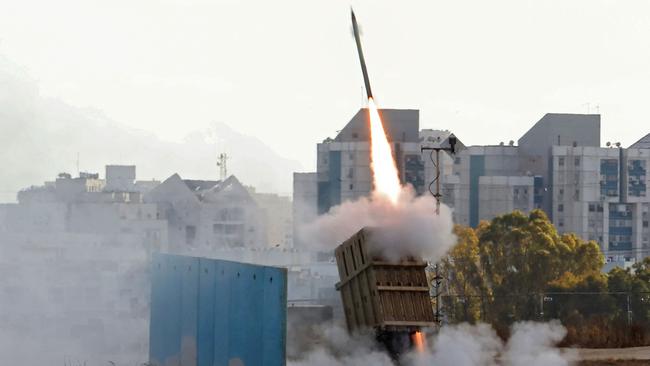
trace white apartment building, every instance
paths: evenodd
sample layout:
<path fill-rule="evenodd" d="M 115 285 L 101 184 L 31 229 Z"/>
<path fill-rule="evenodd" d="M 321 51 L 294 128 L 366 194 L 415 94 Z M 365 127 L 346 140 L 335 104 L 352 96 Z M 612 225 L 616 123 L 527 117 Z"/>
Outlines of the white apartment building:
<path fill-rule="evenodd" d="M 650 179 L 647 175 L 647 168 L 650 161 L 650 149 L 554 146 L 552 151 L 553 159 L 553 220 L 560 232 L 574 232 L 584 238 L 598 242 L 607 257 L 641 258 L 650 254 L 650 232 L 648 227 L 650 199 L 647 194 L 647 189 Z"/>

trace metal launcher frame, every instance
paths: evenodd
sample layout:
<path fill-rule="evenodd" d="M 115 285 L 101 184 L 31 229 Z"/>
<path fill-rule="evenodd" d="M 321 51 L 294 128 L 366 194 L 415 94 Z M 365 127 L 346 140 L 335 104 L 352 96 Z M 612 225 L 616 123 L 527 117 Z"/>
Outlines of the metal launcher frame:
<path fill-rule="evenodd" d="M 382 258 L 371 254 L 370 246 L 373 228 L 363 228 L 336 248 L 335 253 L 340 280 L 335 286 L 341 293 L 348 331 L 353 332 L 368 328 L 374 328 L 378 334 L 387 332 L 402 333 L 411 333 L 425 327 L 431 327 L 436 325 L 430 297 L 430 290 L 425 272 L 426 262 L 412 257 L 404 258 L 397 263 L 389 262 Z"/>

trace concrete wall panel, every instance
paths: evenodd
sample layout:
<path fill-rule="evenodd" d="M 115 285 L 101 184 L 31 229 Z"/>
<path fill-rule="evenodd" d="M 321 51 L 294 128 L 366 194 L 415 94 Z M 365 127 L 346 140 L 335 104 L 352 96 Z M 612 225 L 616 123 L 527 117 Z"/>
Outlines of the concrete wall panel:
<path fill-rule="evenodd" d="M 217 260 L 160 254 L 154 256 L 152 268 L 151 318 L 150 333 L 150 363 L 157 366 L 269 365 L 267 366 L 285 365 L 287 275 L 284 269 Z"/>

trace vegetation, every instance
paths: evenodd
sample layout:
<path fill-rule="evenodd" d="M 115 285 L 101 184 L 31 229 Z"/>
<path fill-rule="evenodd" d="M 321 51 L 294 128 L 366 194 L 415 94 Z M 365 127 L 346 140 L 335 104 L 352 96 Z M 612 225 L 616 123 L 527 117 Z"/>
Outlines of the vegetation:
<path fill-rule="evenodd" d="M 583 240 L 573 234 L 560 235 L 542 210 L 534 210 L 527 216 L 518 211 L 497 217 L 489 222 L 482 222 L 476 229 L 460 226 L 454 227 L 459 242 L 441 263 L 441 274 L 443 278 L 441 302 L 444 318 L 450 322 L 490 322 L 503 337 L 512 323 L 518 321 L 560 319 L 569 331 L 565 343 L 591 347 L 614 347 L 650 344 L 650 257 L 627 270 L 617 268 L 606 274 L 601 272 L 605 260 L 596 242 Z"/>

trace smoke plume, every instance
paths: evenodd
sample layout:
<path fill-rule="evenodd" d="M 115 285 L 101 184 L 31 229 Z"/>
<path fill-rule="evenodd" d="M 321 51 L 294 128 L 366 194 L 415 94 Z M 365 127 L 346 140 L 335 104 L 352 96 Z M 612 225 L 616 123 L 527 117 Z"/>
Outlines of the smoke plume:
<path fill-rule="evenodd" d="M 512 328 L 512 335 L 507 345 L 503 355 L 503 359 L 506 365 L 519 366 L 519 365 L 534 366 L 554 365 L 561 366 L 568 366 L 576 359 L 577 354 L 569 351 L 562 353 L 554 346 L 566 336 L 567 330 L 557 321 L 552 321 L 547 323 L 524 322 L 514 324 Z"/>
<path fill-rule="evenodd" d="M 493 329 L 488 324 L 479 324 L 474 326 L 467 324 L 459 324 L 461 325 L 443 327 L 440 332 L 433 340 L 429 340 L 429 348 L 423 353 L 412 353 L 407 356 L 408 364 L 412 366 L 425 366 L 434 365 L 447 366 L 491 366 L 496 365 L 497 356 L 503 345 Z"/>
<path fill-rule="evenodd" d="M 312 338 L 310 343 L 318 345 L 308 349 L 301 355 L 297 355 L 296 359 L 287 361 L 287 366 L 349 366 L 353 365 L 392 366 L 394 365 L 387 353 L 380 349 L 369 334 L 359 334 L 351 337 L 340 325 L 320 325 L 311 335 Z"/>
<path fill-rule="evenodd" d="M 442 327 L 438 335 L 430 336 L 427 349 L 423 353 L 413 352 L 400 359 L 400 364 L 406 366 L 546 366 L 570 366 L 576 358 L 574 353 L 561 351 L 553 346 L 567 334 L 565 328 L 558 322 L 542 323 L 524 322 L 513 324 L 511 337 L 507 343 L 502 342 L 492 327 L 486 324 L 471 325 L 464 324 Z M 386 353 L 379 349 L 369 336 L 350 337 L 343 329 L 335 327 L 324 327 L 319 347 L 312 350 L 298 360 L 288 362 L 288 366 L 324 366 L 328 365 L 347 366 L 390 366 L 394 365 Z"/>
<path fill-rule="evenodd" d="M 456 242 L 450 209 L 446 205 L 440 204 L 440 213 L 436 215 L 436 203 L 432 196 L 416 196 L 412 187 L 403 187 L 397 205 L 390 201 L 386 196 L 373 194 L 370 199 L 363 197 L 355 201 L 347 201 L 331 209 L 328 214 L 321 216 L 311 223 L 302 228 L 299 234 L 304 243 L 309 243 L 319 250 L 332 250 L 363 227 L 376 228 L 371 238 L 371 247 L 381 253 L 385 258 L 395 261 L 404 256 L 411 255 L 430 261 L 435 261 L 442 257 Z"/>

